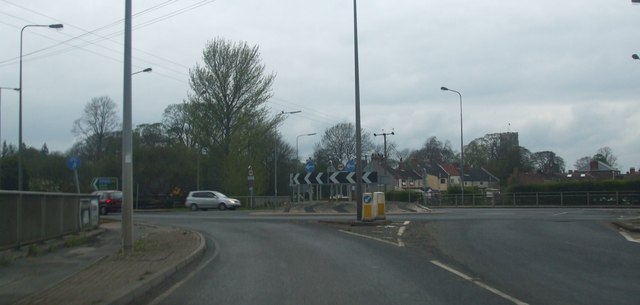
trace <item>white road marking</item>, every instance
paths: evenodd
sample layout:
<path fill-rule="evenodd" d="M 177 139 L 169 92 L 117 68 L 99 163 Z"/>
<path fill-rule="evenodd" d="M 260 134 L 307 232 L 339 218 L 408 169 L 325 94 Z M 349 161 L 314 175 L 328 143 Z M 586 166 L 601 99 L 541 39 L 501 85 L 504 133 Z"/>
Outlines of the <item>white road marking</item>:
<path fill-rule="evenodd" d="M 640 243 L 640 240 L 633 237 L 632 235 L 625 231 L 621 231 L 619 232 L 627 241 L 631 242 Z"/>
<path fill-rule="evenodd" d="M 407 227 L 403 226 L 401 227 L 400 227 L 397 233 L 398 238 L 399 237 L 403 237 L 402 236 L 404 233 L 406 229 L 406 228 Z"/>
<path fill-rule="evenodd" d="M 409 225 L 410 223 L 410 221 L 406 221 L 402 224 L 405 226 Z"/>
<path fill-rule="evenodd" d="M 340 232 L 352 235 L 370 239 L 385 243 L 399 247 L 404 247 L 405 245 L 399 238 L 397 243 L 396 243 L 386 240 L 374 237 L 356 233 L 349 231 L 343 230 L 339 230 Z"/>
<path fill-rule="evenodd" d="M 527 303 L 519 300 L 501 291 L 486 284 L 463 273 L 459 271 L 436 260 L 432 260 L 431 263 L 462 278 L 475 284 L 482 288 L 491 292 L 499 296 L 512 302 L 517 305 L 530 305 Z"/>
<path fill-rule="evenodd" d="M 556 216 L 565 215 L 563 214 L 567 214 L 570 212 L 566 211 L 568 212 L 562 212 L 551 215 L 555 217 Z"/>

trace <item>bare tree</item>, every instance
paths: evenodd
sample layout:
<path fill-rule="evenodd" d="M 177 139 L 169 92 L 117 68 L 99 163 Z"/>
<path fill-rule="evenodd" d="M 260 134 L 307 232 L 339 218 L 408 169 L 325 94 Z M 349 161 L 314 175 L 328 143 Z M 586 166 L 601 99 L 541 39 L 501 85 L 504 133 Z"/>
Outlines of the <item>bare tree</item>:
<path fill-rule="evenodd" d="M 82 117 L 74 121 L 72 132 L 77 136 L 81 137 L 82 141 L 84 141 L 87 152 L 92 159 L 96 160 L 100 159 L 105 148 L 105 139 L 111 133 L 116 130 L 119 124 L 119 119 L 116 112 L 116 105 L 110 97 L 106 96 L 99 96 L 91 99 L 89 103 L 85 105 Z"/>
<path fill-rule="evenodd" d="M 593 158 L 594 160 L 598 160 L 603 162 L 614 168 L 618 167 L 617 162 L 617 156 L 614 155 L 612 150 L 610 147 L 606 146 L 597 150 L 596 154 Z"/>
<path fill-rule="evenodd" d="M 330 160 L 334 162 L 345 162 L 354 159 L 356 156 L 355 128 L 353 124 L 344 122 L 346 123 L 340 123 L 326 130 L 320 143 L 316 145 L 314 154 L 317 159 L 326 159 L 327 163 Z M 373 151 L 373 145 L 370 134 L 362 131 L 362 149 L 363 155 L 366 155 Z"/>

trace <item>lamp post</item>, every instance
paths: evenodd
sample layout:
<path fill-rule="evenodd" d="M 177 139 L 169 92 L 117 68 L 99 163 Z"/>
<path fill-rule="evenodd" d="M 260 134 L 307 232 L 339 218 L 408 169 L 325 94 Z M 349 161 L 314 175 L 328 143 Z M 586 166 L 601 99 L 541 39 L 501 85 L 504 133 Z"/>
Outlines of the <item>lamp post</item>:
<path fill-rule="evenodd" d="M 460 142 L 461 152 L 461 159 L 460 170 L 461 174 L 460 178 L 461 184 L 461 197 L 463 205 L 464 203 L 464 160 L 463 137 L 463 114 L 462 101 L 462 97 L 461 93 L 455 90 L 450 89 L 446 87 L 441 87 L 441 90 L 445 91 L 449 91 L 457 93 L 459 95 L 460 107 L 460 128 L 461 138 Z"/>
<path fill-rule="evenodd" d="M 20 89 L 19 88 L 1 87 L 0 88 L 0 145 L 2 145 L 1 132 L 1 107 L 2 103 L 1 94 L 3 89 L 5 90 L 9 90 L 20 91 Z M 1 153 L 1 147 L 0 150 L 0 157 L 2 157 Z M 0 189 L 2 188 L 0 183 Z M 0 176 L 1 178 L 1 173 Z"/>
<path fill-rule="evenodd" d="M 123 114 L 122 137 L 122 191 L 123 195 L 121 228 L 122 234 L 122 249 L 125 254 L 133 253 L 133 160 L 132 137 L 132 44 L 132 0 L 125 0 L 124 46 L 123 83 Z"/>
<path fill-rule="evenodd" d="M 299 163 L 299 148 L 298 144 L 299 142 L 299 138 L 305 136 L 312 136 L 317 134 L 315 133 L 307 133 L 309 134 L 305 134 L 297 135 L 296 138 L 296 158 L 298 161 Z"/>
<path fill-rule="evenodd" d="M 277 180 L 277 146 L 278 148 L 277 141 L 277 133 L 276 135 L 274 149 L 274 196 L 276 200 L 278 195 Z M 297 110 L 299 111 L 293 111 L 287 112 L 283 111 L 282 110 L 281 115 L 290 114 L 294 114 L 302 112 L 303 111 Z"/>
<path fill-rule="evenodd" d="M 148 67 L 150 68 L 146 68 L 142 70 L 135 72 L 132 73 L 132 75 L 134 75 L 140 73 L 147 72 L 151 72 L 152 70 L 152 68 Z"/>
<path fill-rule="evenodd" d="M 32 25 L 27 25 L 22 28 L 20 34 L 20 48 L 19 71 L 19 123 L 18 156 L 18 190 L 23 191 L 22 175 L 22 127 L 23 123 L 22 122 L 23 86 L 22 80 L 23 72 L 23 66 L 22 62 L 23 54 L 23 33 L 26 28 L 31 27 L 46 27 L 55 29 L 59 29 L 63 28 L 63 24 L 38 25 L 30 24 Z"/>
<path fill-rule="evenodd" d="M 354 26 L 354 61 L 355 83 L 355 111 L 356 129 L 355 133 L 356 141 L 356 195 L 356 217 L 358 221 L 362 220 L 362 157 L 361 129 L 360 106 L 360 96 L 359 73 L 358 37 L 357 22 L 357 1 L 353 0 Z"/>

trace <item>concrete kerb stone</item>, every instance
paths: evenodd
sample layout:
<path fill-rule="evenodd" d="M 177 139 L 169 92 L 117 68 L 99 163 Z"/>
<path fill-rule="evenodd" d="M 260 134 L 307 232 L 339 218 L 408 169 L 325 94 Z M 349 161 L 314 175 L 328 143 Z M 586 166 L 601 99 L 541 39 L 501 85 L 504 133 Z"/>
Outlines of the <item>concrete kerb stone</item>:
<path fill-rule="evenodd" d="M 123 305 L 130 304 L 136 300 L 143 297 L 155 288 L 161 285 L 179 271 L 186 267 L 202 256 L 204 254 L 206 247 L 206 242 L 202 234 L 196 231 L 188 231 L 193 234 L 194 234 L 198 237 L 199 241 L 198 247 L 182 260 L 173 266 L 168 266 L 165 270 L 160 272 L 156 275 L 146 280 L 142 283 L 116 299 L 112 302 L 108 303 L 114 305 Z"/>

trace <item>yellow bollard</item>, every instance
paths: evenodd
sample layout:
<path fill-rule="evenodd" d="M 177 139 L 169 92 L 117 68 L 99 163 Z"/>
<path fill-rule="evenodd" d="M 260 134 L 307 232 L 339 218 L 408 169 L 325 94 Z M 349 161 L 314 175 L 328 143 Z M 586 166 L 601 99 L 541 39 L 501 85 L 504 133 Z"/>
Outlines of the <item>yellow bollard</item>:
<path fill-rule="evenodd" d="M 385 194 L 384 192 L 377 192 L 373 193 L 373 200 L 374 204 L 376 207 L 376 212 L 375 219 L 378 220 L 384 220 L 386 219 L 385 210 L 386 209 Z"/>

